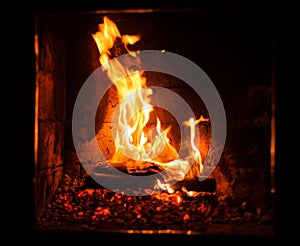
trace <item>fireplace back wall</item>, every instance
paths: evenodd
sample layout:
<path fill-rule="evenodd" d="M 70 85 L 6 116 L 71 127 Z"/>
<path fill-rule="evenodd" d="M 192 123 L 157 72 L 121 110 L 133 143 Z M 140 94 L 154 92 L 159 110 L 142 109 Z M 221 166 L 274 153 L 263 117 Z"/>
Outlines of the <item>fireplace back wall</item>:
<path fill-rule="evenodd" d="M 140 34 L 142 38 L 138 45 L 138 50 L 165 50 L 182 55 L 193 61 L 204 70 L 214 83 L 224 104 L 227 120 L 227 138 L 223 153 L 217 167 L 210 175 L 217 181 L 216 193 L 220 195 L 233 195 L 252 204 L 256 209 L 270 206 L 273 164 L 272 159 L 272 108 L 274 88 L 272 82 L 272 47 L 273 37 L 272 20 L 268 12 L 256 10 L 255 15 L 245 10 L 201 9 L 170 9 L 153 11 L 103 11 L 83 13 L 49 14 L 36 14 L 36 130 L 36 155 L 34 185 L 36 219 L 40 217 L 51 200 L 62 178 L 66 174 L 73 178 L 87 176 L 78 159 L 74 148 L 72 136 L 72 113 L 77 95 L 82 85 L 92 72 L 99 67 L 99 53 L 91 35 L 96 31 L 97 26 L 105 15 L 115 21 L 122 34 Z M 155 81 L 159 81 L 163 86 L 172 90 L 186 100 L 197 116 L 209 116 L 204 105 L 191 89 L 179 80 L 163 74 L 147 73 L 148 78 L 155 86 Z M 98 136 L 108 149 L 113 149 L 113 142 L 104 126 L 110 124 L 109 119 L 105 119 Z M 209 124 L 200 128 L 203 156 L 209 145 Z M 110 109 L 115 107 L 116 102 L 108 95 L 102 103 L 104 108 L 99 110 L 109 116 Z M 174 134 L 174 142 L 180 138 Z M 162 125 L 169 124 L 166 118 Z M 112 152 L 107 151 L 107 158 Z"/>

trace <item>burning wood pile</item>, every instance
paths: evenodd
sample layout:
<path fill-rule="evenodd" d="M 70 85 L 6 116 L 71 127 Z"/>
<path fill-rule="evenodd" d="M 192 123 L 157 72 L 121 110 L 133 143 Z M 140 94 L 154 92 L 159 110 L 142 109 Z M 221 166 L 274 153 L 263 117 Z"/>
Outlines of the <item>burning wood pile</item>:
<path fill-rule="evenodd" d="M 79 93 L 74 107 L 72 135 L 77 154 L 83 167 L 91 176 L 114 175 L 115 169 L 128 174 L 138 175 L 151 172 L 158 173 L 155 183 L 148 188 L 167 190 L 173 182 L 183 181 L 186 177 L 206 179 L 215 166 L 211 164 L 204 165 L 203 158 L 208 150 L 203 151 L 198 144 L 200 137 L 198 126 L 203 123 L 209 124 L 210 120 L 202 115 L 196 116 L 192 111 L 185 117 L 180 117 L 178 124 L 182 125 L 180 143 L 173 143 L 170 132 L 174 124 L 163 114 L 160 120 L 158 114 L 159 108 L 152 104 L 155 89 L 146 86 L 147 78 L 140 68 L 142 62 L 136 52 L 132 52 L 129 48 L 140 40 L 140 35 L 122 35 L 113 21 L 104 15 L 103 23 L 98 25 L 98 31 L 92 35 L 100 54 L 99 61 L 101 69 L 105 74 L 105 79 L 98 73 L 94 73 Z M 106 119 L 100 122 L 100 127 L 96 131 L 96 136 L 81 136 L 89 129 L 96 126 L 88 123 L 93 122 L 95 110 L 88 110 L 97 103 L 86 102 L 93 92 L 84 90 L 91 85 L 94 91 L 96 82 L 95 77 L 102 82 L 108 78 L 110 89 L 113 85 L 116 89 L 117 103 L 112 109 L 103 111 Z M 113 146 L 109 147 L 105 146 L 105 150 L 99 151 L 103 138 L 108 135 L 112 135 Z M 180 100 L 175 112 L 186 111 L 185 107 L 178 110 L 183 104 Z M 113 58 L 117 57 L 124 57 L 122 61 Z M 165 122 L 165 126 L 160 122 L 162 118 Z M 108 157 L 103 152 L 112 154 Z M 102 87 L 98 91 L 106 91 Z M 126 51 L 128 56 L 122 56 Z M 163 100 L 168 96 L 164 96 L 161 100 Z M 112 187 L 104 187 L 114 190 Z"/>
<path fill-rule="evenodd" d="M 155 195 L 143 196 L 128 196 L 113 192 L 104 188 L 87 187 L 87 183 L 85 179 L 73 179 L 65 175 L 51 202 L 46 209 L 44 214 L 37 222 L 37 228 L 45 230 L 77 230 L 84 231 L 88 230 L 101 231 L 143 230 L 148 231 L 172 230 L 177 231 L 189 231 L 197 233 L 208 233 L 215 228 L 219 226 L 221 231 L 226 229 L 226 225 L 233 226 L 240 229 L 246 227 L 247 233 L 260 233 L 268 235 L 271 231 L 273 220 L 272 208 L 256 208 L 244 201 L 238 200 L 233 197 L 227 196 L 218 196 L 217 194 L 209 192 L 195 192 L 182 190 L 178 190 L 171 194 L 167 192 L 162 192 Z"/>

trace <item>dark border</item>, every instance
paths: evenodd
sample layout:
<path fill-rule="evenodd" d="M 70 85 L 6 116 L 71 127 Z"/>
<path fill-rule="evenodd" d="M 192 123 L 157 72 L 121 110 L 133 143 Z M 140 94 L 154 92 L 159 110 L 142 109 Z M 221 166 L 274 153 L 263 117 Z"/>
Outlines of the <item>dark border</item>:
<path fill-rule="evenodd" d="M 8 127 L 13 126 L 6 141 L 9 157 L 7 164 L 9 167 L 7 175 L 9 179 L 7 183 L 9 200 L 4 202 L 8 205 L 8 221 L 5 228 L 10 234 L 10 240 L 20 240 L 19 233 L 23 234 L 21 241 L 39 245 L 52 244 L 85 244 L 93 242 L 108 242 L 134 243 L 138 244 L 146 242 L 153 243 L 188 243 L 192 241 L 199 243 L 227 243 L 252 244 L 257 242 L 272 243 L 278 240 L 286 241 L 290 235 L 289 219 L 292 213 L 288 203 L 291 199 L 286 191 L 289 186 L 287 177 L 288 172 L 286 163 L 292 162 L 286 150 L 288 132 L 287 119 L 290 117 L 285 110 L 285 106 L 290 102 L 289 92 L 287 88 L 293 80 L 289 72 L 290 53 L 291 49 L 289 42 L 290 32 L 288 19 L 288 9 L 283 5 L 253 3 L 249 5 L 236 3 L 218 4 L 207 1 L 141 1 L 98 1 L 86 0 L 79 3 L 47 1 L 26 1 L 20 4 L 8 3 L 8 14 L 4 23 L 8 31 L 4 38 L 6 42 L 4 48 L 7 53 L 7 79 L 5 83 L 10 93 L 3 93 L 5 103 L 12 108 L 7 111 Z M 184 235 L 137 235 L 133 234 L 118 235 L 111 233 L 99 234 L 85 232 L 81 233 L 63 232 L 38 232 L 33 229 L 34 224 L 33 217 L 33 169 L 34 157 L 33 148 L 35 77 L 34 36 L 34 14 L 41 13 L 90 11 L 101 9 L 170 8 L 184 7 L 221 8 L 232 7 L 237 9 L 247 7 L 255 9 L 263 7 L 270 8 L 274 15 L 274 58 L 276 101 L 276 188 L 275 207 L 275 238 L 248 237 L 212 236 L 191 237 Z"/>

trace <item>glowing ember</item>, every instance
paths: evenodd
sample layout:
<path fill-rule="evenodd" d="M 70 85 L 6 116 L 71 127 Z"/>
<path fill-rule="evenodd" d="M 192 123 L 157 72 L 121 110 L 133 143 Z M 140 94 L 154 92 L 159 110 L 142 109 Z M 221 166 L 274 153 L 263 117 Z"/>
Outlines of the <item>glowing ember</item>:
<path fill-rule="evenodd" d="M 154 137 L 149 135 L 151 131 L 145 131 L 145 127 L 150 118 L 150 113 L 155 110 L 151 103 L 152 89 L 147 87 L 146 83 L 146 79 L 143 75 L 143 71 L 138 70 L 130 70 L 125 67 L 117 60 L 113 59 L 111 51 L 116 43 L 121 43 L 127 52 L 133 56 L 135 55 L 128 50 L 128 45 L 132 45 L 139 41 L 140 37 L 136 35 L 121 35 L 115 23 L 107 17 L 104 17 L 103 24 L 98 24 L 98 31 L 92 35 L 97 45 L 100 55 L 99 60 L 103 70 L 107 72 L 108 78 L 113 82 L 117 89 L 119 104 L 117 112 L 117 124 L 114 138 L 115 150 L 113 157 L 109 161 L 111 164 L 116 163 L 121 163 L 125 166 L 128 173 L 146 172 L 149 166 L 156 166 L 161 170 L 165 170 L 167 175 L 163 176 L 163 180 L 158 179 L 154 188 L 161 188 L 171 193 L 175 192 L 170 186 L 168 182 L 184 180 L 187 174 L 190 176 L 201 176 L 203 169 L 202 158 L 199 150 L 194 142 L 195 134 L 195 127 L 199 122 L 209 121 L 201 116 L 198 120 L 191 118 L 182 124 L 190 128 L 190 153 L 184 157 L 179 157 L 176 149 L 170 144 L 169 135 L 171 125 L 164 129 L 161 128 L 161 122 L 159 118 L 156 119 L 156 133 Z M 120 79 L 120 74 L 128 74 L 128 76 Z M 177 204 L 182 199 L 178 196 L 176 198 Z M 197 164 L 195 169 L 195 163 Z"/>
<path fill-rule="evenodd" d="M 271 207 L 263 209 L 257 208 L 241 199 L 233 196 L 217 196 L 216 193 L 206 192 L 194 192 L 194 198 L 190 198 L 185 192 L 180 191 L 170 194 L 166 192 L 161 192 L 151 196 L 128 196 L 117 193 L 104 188 L 99 189 L 85 188 L 84 182 L 84 178 L 78 179 L 72 179 L 65 174 L 58 189 L 56 190 L 52 200 L 48 205 L 42 217 L 37 219 L 37 224 L 38 228 L 45 230 L 53 229 L 74 231 L 79 230 L 106 230 L 134 230 L 143 231 L 167 229 L 188 231 L 187 230 L 197 231 L 203 234 L 211 226 L 216 225 L 216 229 L 219 234 L 221 225 L 229 224 L 231 232 L 233 227 L 237 230 L 249 222 L 251 223 L 245 227 L 248 236 L 249 228 L 259 228 L 264 237 L 271 232 L 268 228 L 273 221 L 273 210 Z"/>

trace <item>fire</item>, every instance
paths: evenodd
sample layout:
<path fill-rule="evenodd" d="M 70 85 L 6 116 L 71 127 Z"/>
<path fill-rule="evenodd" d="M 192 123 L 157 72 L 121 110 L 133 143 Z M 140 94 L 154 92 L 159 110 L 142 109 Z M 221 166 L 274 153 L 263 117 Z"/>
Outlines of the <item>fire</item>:
<path fill-rule="evenodd" d="M 183 158 L 178 156 L 177 150 L 170 144 L 169 133 L 172 125 L 162 130 L 160 118 L 156 118 L 156 126 L 154 136 L 149 133 L 152 131 L 145 131 L 145 127 L 150 118 L 150 115 L 154 108 L 151 104 L 152 89 L 147 87 L 144 72 L 137 69 L 129 69 L 125 67 L 117 60 L 113 58 L 112 51 L 116 43 L 121 44 L 124 49 L 131 55 L 136 58 L 128 47 L 135 44 L 140 40 L 140 36 L 136 35 L 122 35 L 114 22 L 105 16 L 103 19 L 103 23 L 98 25 L 98 31 L 92 35 L 98 48 L 100 54 L 99 61 L 102 67 L 103 71 L 106 71 L 108 78 L 113 82 L 117 90 L 119 101 L 118 109 L 116 111 L 116 120 L 117 124 L 114 138 L 115 150 L 113 157 L 109 161 L 111 164 L 116 163 L 123 163 L 126 167 L 128 173 L 146 172 L 150 166 L 155 166 L 166 171 L 167 175 L 163 180 L 157 180 L 156 187 L 162 188 L 170 193 L 174 192 L 168 183 L 172 180 L 178 181 L 183 180 L 194 162 L 198 164 L 197 172 L 193 171 L 193 175 L 200 176 L 203 169 L 202 158 L 199 150 L 194 142 L 195 134 L 195 127 L 199 122 L 209 121 L 201 116 L 198 120 L 191 118 L 182 124 L 190 128 L 190 143 L 191 155 Z M 120 80 L 120 74 L 129 74 Z"/>
<path fill-rule="evenodd" d="M 201 122 L 206 122 L 210 120 L 206 118 L 205 119 L 202 115 L 196 122 L 194 118 L 191 118 L 187 121 L 183 122 L 183 124 L 190 127 L 190 135 L 191 135 L 190 139 L 190 143 L 193 150 L 193 158 L 195 161 L 195 162 L 199 164 L 199 173 L 195 176 L 200 176 L 201 172 L 202 174 L 203 167 L 202 158 L 199 150 L 194 142 L 195 136 L 195 125 Z"/>

